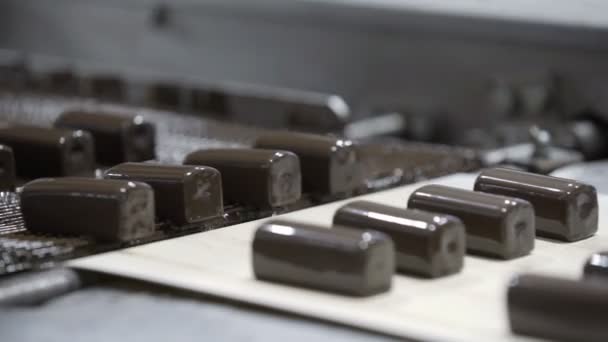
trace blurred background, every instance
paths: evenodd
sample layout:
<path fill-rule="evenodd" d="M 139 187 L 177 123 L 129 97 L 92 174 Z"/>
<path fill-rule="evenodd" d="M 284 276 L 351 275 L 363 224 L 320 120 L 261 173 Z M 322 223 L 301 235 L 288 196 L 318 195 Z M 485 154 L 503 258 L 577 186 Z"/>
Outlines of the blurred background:
<path fill-rule="evenodd" d="M 412 177 L 397 180 L 399 184 L 487 165 L 507 164 L 531 171 L 572 176 L 566 167 L 590 161 L 602 164 L 608 153 L 608 5 L 602 1 L 524 1 L 368 0 L 177 0 L 169 1 L 147 0 L 1 0 L 0 9 L 0 107 L 5 119 L 48 125 L 65 106 L 95 101 L 134 108 L 158 125 L 160 161 L 172 162 L 184 156 L 180 149 L 195 146 L 246 146 L 259 130 L 284 129 L 334 135 L 364 141 L 396 141 L 397 147 L 382 156 L 390 162 L 396 154 L 420 150 L 433 156 L 428 168 L 412 166 Z M 217 340 L 383 340 L 387 337 L 169 289 L 111 278 L 38 307 L 13 308 L 0 313 L 0 331 L 7 340 L 33 341 L 38 340 L 63 341 L 69 338 L 94 340 L 124 339 L 153 341 L 206 339 Z M 588 165 L 575 178 L 583 180 L 604 175 Z M 469 148 L 465 150 L 445 150 L 446 146 Z M 384 175 L 384 166 L 373 176 Z M 449 159 L 457 154 L 462 160 Z"/>
<path fill-rule="evenodd" d="M 537 123 L 544 127 L 590 115 L 602 116 L 608 109 L 605 83 L 607 42 L 601 2 L 590 2 L 584 6 L 544 1 L 530 5 L 469 1 L 344 1 L 297 0 L 293 1 L 247 1 L 181 0 L 166 2 L 139 0 L 122 1 L 58 0 L 51 5 L 32 0 L 4 0 L 0 14 L 0 47 L 27 55 L 29 64 L 36 70 L 70 70 L 82 76 L 112 76 L 117 81 L 158 83 L 156 104 L 179 109 L 184 112 L 217 112 L 218 107 L 224 107 L 223 119 L 272 127 L 292 126 L 306 130 L 339 132 L 354 136 L 391 134 L 417 140 L 453 143 L 488 148 L 527 141 L 529 125 Z M 282 94 L 263 87 L 279 87 L 340 96 L 348 106 L 348 115 L 335 118 L 313 119 L 277 109 L 269 112 L 263 103 L 256 108 L 237 99 L 215 99 L 209 108 L 198 108 L 188 91 L 196 86 L 205 88 L 240 87 L 246 93 Z M 144 102 L 142 92 L 132 91 L 120 99 L 138 103 Z M 347 125 L 374 116 L 386 119 L 361 125 Z M 577 144 L 571 141 L 559 141 L 559 145 Z"/>

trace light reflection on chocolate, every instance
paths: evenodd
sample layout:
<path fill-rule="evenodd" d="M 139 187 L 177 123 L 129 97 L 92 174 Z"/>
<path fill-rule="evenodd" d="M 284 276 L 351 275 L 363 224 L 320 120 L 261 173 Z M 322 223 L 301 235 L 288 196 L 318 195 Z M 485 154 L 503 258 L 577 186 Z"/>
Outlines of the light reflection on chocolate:
<path fill-rule="evenodd" d="M 119 180 L 106 180 L 89 178 L 69 177 L 62 178 L 45 178 L 32 181 L 24 185 L 21 195 L 21 208 L 26 227 L 29 231 L 50 234 L 65 234 L 90 236 L 100 240 L 113 241 L 128 241 L 145 237 L 154 232 L 154 196 L 152 188 L 144 183 Z"/>
<path fill-rule="evenodd" d="M 301 183 L 300 162 L 296 155 L 287 151 L 259 149 L 208 149 L 195 151 L 187 155 L 184 161 L 184 165 L 201 165 L 213 167 L 220 171 L 222 178 L 224 195 L 227 202 L 248 204 L 260 207 L 278 207 L 293 203 L 300 199 L 301 193 Z"/>
<path fill-rule="evenodd" d="M 0 143 L 10 146 L 14 153 L 17 176 L 24 178 L 51 177 L 59 176 L 92 175 L 94 167 L 94 144 L 93 139 L 89 133 L 79 130 L 58 129 L 26 125 L 17 125 L 5 124 L 0 127 Z"/>
<path fill-rule="evenodd" d="M 483 192 L 520 198 L 528 201 L 535 207 L 537 235 L 568 241 L 575 241 L 587 238 L 595 234 L 598 228 L 598 210 L 597 193 L 593 186 L 572 180 L 536 174 L 504 168 L 495 168 L 482 171 L 475 183 L 475 190 Z"/>
<path fill-rule="evenodd" d="M 223 215 L 223 203 L 221 177 L 219 171 L 210 167 L 194 166 L 164 165 L 148 163 L 123 163 L 108 169 L 103 176 L 107 179 L 117 179 L 144 182 L 150 185 L 154 189 L 157 216 L 160 220 L 167 221 L 177 225 L 184 225 L 198 222 Z"/>
<path fill-rule="evenodd" d="M 276 132 L 260 136 L 255 143 L 255 147 L 286 150 L 295 153 L 300 159 L 302 171 L 302 187 L 304 192 L 323 195 L 348 194 L 362 185 L 362 166 L 357 150 L 351 141 L 327 136 L 289 132 Z"/>
<path fill-rule="evenodd" d="M 583 276 L 585 280 L 593 280 L 602 281 L 608 285 L 608 252 L 602 252 L 592 254 L 585 264 L 583 270 Z"/>
<path fill-rule="evenodd" d="M 367 296 L 387 291 L 391 285 L 391 279 L 395 269 L 393 244 L 390 238 L 382 233 L 370 230 L 348 229 L 337 227 L 327 229 L 311 225 L 281 221 L 271 221 L 261 225 L 256 232 L 253 243 L 253 267 L 256 278 L 271 281 L 314 288 L 322 290 L 357 296 Z"/>
<path fill-rule="evenodd" d="M 511 330 L 518 334 L 564 341 L 608 341 L 608 330 L 606 326 L 606 317 L 608 317 L 608 287 L 600 283 L 579 281 L 536 275 L 521 275 L 516 277 L 511 281 L 507 294 L 508 313 Z"/>
<path fill-rule="evenodd" d="M 56 127 L 87 130 L 95 138 L 95 151 L 97 162 L 107 166 L 129 161 L 143 161 L 155 159 L 155 127 L 150 123 L 145 122 L 142 116 L 133 116 L 83 111 L 68 111 L 59 116 L 55 123 Z"/>
<path fill-rule="evenodd" d="M 464 226 L 460 220 L 453 216 L 432 213 L 420 210 L 397 208 L 366 201 L 355 201 L 347 204 L 338 209 L 333 220 L 334 225 L 362 229 L 373 229 L 384 233 L 391 237 L 395 245 L 397 269 L 402 272 L 429 277 L 439 277 L 459 272 L 463 265 L 466 247 L 465 242 L 466 235 Z"/>
<path fill-rule="evenodd" d="M 427 185 L 416 190 L 410 197 L 408 204 L 409 208 L 425 210 L 433 212 L 452 215 L 458 217 L 465 225 L 467 237 L 467 250 L 474 253 L 506 259 L 516 258 L 529 254 L 534 248 L 535 231 L 534 226 L 534 210 L 531 204 L 524 200 L 515 198 L 495 195 L 439 185 Z"/>

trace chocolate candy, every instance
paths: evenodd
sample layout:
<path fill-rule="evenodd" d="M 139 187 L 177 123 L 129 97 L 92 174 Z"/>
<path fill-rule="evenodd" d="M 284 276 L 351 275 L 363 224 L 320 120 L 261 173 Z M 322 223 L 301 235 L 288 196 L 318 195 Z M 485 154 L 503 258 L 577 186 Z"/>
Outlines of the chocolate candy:
<path fill-rule="evenodd" d="M 76 270 L 61 267 L 47 270 L 32 272 L 24 272 L 11 277 L 0 279 L 0 306 L 23 306 L 38 305 L 83 287 L 84 279 Z"/>
<path fill-rule="evenodd" d="M 189 92 L 188 98 L 190 103 L 190 107 L 193 112 L 202 113 L 213 116 L 222 117 L 223 119 L 232 118 L 232 113 L 229 104 L 228 97 L 222 90 L 192 88 Z"/>
<path fill-rule="evenodd" d="M 95 139 L 96 147 L 96 157 L 98 162 L 105 165 L 111 165 L 129 161 L 141 161 L 150 160 L 155 158 L 155 128 L 152 124 L 144 122 L 142 116 L 126 116 L 107 113 L 96 113 L 80 111 L 70 111 L 62 114 L 55 122 L 55 126 L 60 127 L 76 129 L 82 129 L 90 132 Z"/>
<path fill-rule="evenodd" d="M 162 220 L 166 220 L 178 225 L 190 224 L 223 215 L 223 208 L 221 178 L 219 171 L 210 167 L 161 165 L 148 163 L 124 163 L 113 167 L 105 172 L 104 179 L 118 179 L 145 182 L 154 189 L 157 216 Z"/>
<path fill-rule="evenodd" d="M 126 98 L 127 86 L 124 80 L 115 75 L 96 74 L 84 78 L 84 91 L 86 95 L 105 100 L 112 101 L 124 101 Z"/>
<path fill-rule="evenodd" d="M 427 185 L 416 190 L 410 197 L 407 207 L 456 216 L 465 224 L 467 239 L 466 243 L 468 251 L 489 256 L 509 259 L 526 255 L 533 249 L 535 236 L 534 221 L 534 210 L 531 204 L 524 200 L 476 192 L 450 187 L 438 185 Z"/>
<path fill-rule="evenodd" d="M 515 333 L 543 338 L 567 341 L 608 341 L 608 329 L 606 325 L 606 318 L 608 314 L 608 288 L 603 284 L 591 282 L 583 282 L 543 276 L 529 275 L 522 275 L 513 279 L 508 289 L 508 312 L 511 329 Z"/>
<path fill-rule="evenodd" d="M 536 227 L 538 235 L 567 241 L 576 241 L 592 236 L 598 230 L 598 202 L 595 187 L 572 180 L 535 174 L 503 168 L 486 169 L 480 174 L 475 183 L 475 190 L 490 193 L 521 198 L 530 202 L 534 207 L 536 215 Z"/>
<path fill-rule="evenodd" d="M 585 280 L 598 280 L 608 282 L 608 252 L 602 252 L 598 253 L 595 253 L 589 258 L 584 266 L 583 272 L 583 276 Z"/>
<path fill-rule="evenodd" d="M 395 269 L 393 244 L 389 237 L 379 232 L 371 230 L 348 229 L 337 227 L 326 229 L 310 225 L 280 221 L 271 221 L 260 226 L 255 234 L 253 244 L 253 265 L 255 276 L 259 279 L 291 284 L 357 296 L 365 296 L 384 292 L 390 288 L 392 275 Z"/>
<path fill-rule="evenodd" d="M 156 83 L 149 86 L 147 90 L 147 102 L 151 105 L 155 107 L 173 109 L 179 110 L 182 105 L 184 101 L 184 92 L 181 87 L 177 84 L 165 83 Z"/>
<path fill-rule="evenodd" d="M 263 207 L 274 207 L 283 206 L 299 200 L 301 193 L 301 179 L 299 158 L 294 154 L 286 151 L 255 149 L 211 149 L 192 152 L 185 157 L 184 164 L 209 166 L 218 169 L 222 176 L 224 196 L 228 202 L 248 204 Z"/>
<path fill-rule="evenodd" d="M 0 49 L 0 89 L 21 90 L 25 89 L 31 82 L 31 72 L 30 67 L 25 55 L 23 53 L 9 50 Z"/>
<path fill-rule="evenodd" d="M 5 145 L 0 145 L 0 191 L 15 191 L 15 164 L 13 150 L 9 147 Z"/>
<path fill-rule="evenodd" d="M 397 269 L 405 273 L 410 273 L 427 277 L 438 277 L 455 273 L 462 269 L 465 251 L 465 227 L 458 218 L 452 216 L 436 214 L 418 210 L 397 208 L 366 201 L 354 201 L 340 208 L 336 213 L 333 219 L 334 225 L 363 229 L 373 229 L 384 233 L 391 237 L 395 245 Z"/>
<path fill-rule="evenodd" d="M 349 194 L 362 184 L 362 168 L 357 151 L 351 141 L 324 136 L 289 132 L 277 132 L 272 134 L 262 135 L 257 139 L 255 146 L 259 148 L 270 148 L 287 150 L 297 154 L 301 161 L 302 173 L 302 186 L 304 192 L 323 195 Z"/>
<path fill-rule="evenodd" d="M 77 76 L 71 69 L 56 69 L 41 75 L 38 86 L 43 91 L 57 94 L 68 95 L 76 95 L 80 90 L 79 78 Z"/>
<path fill-rule="evenodd" d="M 32 178 L 50 176 L 68 176 L 92 173 L 94 166 L 94 150 L 93 139 L 89 133 L 78 130 L 57 129 L 23 125 L 6 125 L 0 126 L 0 143 L 10 146 L 14 152 L 17 176 L 25 178 Z"/>
<path fill-rule="evenodd" d="M 53 234 L 70 234 L 91 236 L 101 240 L 112 241 L 127 241 L 144 237 L 154 232 L 154 195 L 151 187 L 144 183 L 119 180 L 104 180 L 89 178 L 67 177 L 63 178 L 48 178 L 35 180 L 24 185 L 21 195 L 21 208 L 26 227 L 29 231 Z"/>
<path fill-rule="evenodd" d="M 214 114 L 242 124 L 278 129 L 287 128 L 300 131 L 317 132 L 330 132 L 341 131 L 350 116 L 350 110 L 347 103 L 340 97 L 332 94 L 326 94 L 297 90 L 254 85 L 235 84 L 225 85 L 221 87 L 199 87 L 192 89 L 190 101 L 194 110 L 201 112 Z"/>

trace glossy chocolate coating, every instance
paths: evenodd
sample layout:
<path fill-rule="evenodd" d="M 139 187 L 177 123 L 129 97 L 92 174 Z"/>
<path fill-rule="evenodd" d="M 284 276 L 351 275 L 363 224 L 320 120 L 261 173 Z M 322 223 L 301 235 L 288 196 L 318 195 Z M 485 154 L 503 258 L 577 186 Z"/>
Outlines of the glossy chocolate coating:
<path fill-rule="evenodd" d="M 513 279 L 508 289 L 508 310 L 510 325 L 513 332 L 519 334 L 564 341 L 608 341 L 608 328 L 606 324 L 606 317 L 608 317 L 608 288 L 603 284 L 592 282 L 584 282 L 543 276 L 529 275 L 521 275 Z"/>
<path fill-rule="evenodd" d="M 15 164 L 13 150 L 8 146 L 4 145 L 0 145 L 0 192 L 9 191 L 15 191 Z"/>
<path fill-rule="evenodd" d="M 94 167 L 94 146 L 93 139 L 89 133 L 78 130 L 71 130 L 22 125 L 1 125 L 0 130 L 0 143 L 10 146 L 14 153 L 17 177 L 28 178 L 66 176 L 92 174 Z"/>
<path fill-rule="evenodd" d="M 223 189 L 227 202 L 248 204 L 263 207 L 274 207 L 286 205 L 298 201 L 301 195 L 301 176 L 299 159 L 295 154 L 286 151 L 257 149 L 211 149 L 195 151 L 187 155 L 184 161 L 185 165 L 204 165 L 218 169 L 222 175 Z"/>
<path fill-rule="evenodd" d="M 593 280 L 604 281 L 608 285 L 608 252 L 600 252 L 598 253 L 594 253 L 587 261 L 584 266 L 583 271 L 583 276 L 585 280 Z"/>
<path fill-rule="evenodd" d="M 326 136 L 288 132 L 278 132 L 270 134 L 263 135 L 257 139 L 255 146 L 259 148 L 270 148 L 287 150 L 297 154 L 300 159 L 302 170 L 302 186 L 304 192 L 323 195 L 329 195 L 349 193 L 361 185 L 362 181 L 362 166 L 356 149 L 351 141 Z"/>
<path fill-rule="evenodd" d="M 142 116 L 125 116 L 108 113 L 98 113 L 78 111 L 70 111 L 62 114 L 55 122 L 55 126 L 76 129 L 82 129 L 91 133 L 95 139 L 96 147 L 96 157 L 98 162 L 105 165 L 112 165 L 129 161 L 141 161 L 150 160 L 155 158 L 155 129 L 154 125 L 144 122 Z"/>
<path fill-rule="evenodd" d="M 477 192 L 439 185 L 427 185 L 416 190 L 410 197 L 407 207 L 456 216 L 465 224 L 467 238 L 466 245 L 469 252 L 507 259 L 515 258 L 529 254 L 534 247 L 535 232 L 534 225 L 534 210 L 531 204 L 524 200 L 508 197 Z"/>
<path fill-rule="evenodd" d="M 259 279 L 280 282 L 357 296 L 366 296 L 386 291 L 390 288 L 392 275 L 395 269 L 393 244 L 390 238 L 382 233 L 370 230 L 349 229 L 338 227 L 328 229 L 310 225 L 280 221 L 273 221 L 262 224 L 256 232 L 253 243 L 253 266 L 255 275 Z"/>
<path fill-rule="evenodd" d="M 76 270 L 62 267 L 55 267 L 41 271 L 25 272 L 9 277 L 3 277 L 0 281 L 0 307 L 12 306 L 15 307 L 22 307 L 40 305 L 48 301 L 69 293 L 83 287 L 84 279 Z"/>
<path fill-rule="evenodd" d="M 154 196 L 152 188 L 144 183 L 119 180 L 105 180 L 89 178 L 68 177 L 64 178 L 47 178 L 35 180 L 24 185 L 21 195 L 21 208 L 26 227 L 29 231 L 53 234 L 69 234 L 91 236 L 100 240 L 113 241 L 127 241 L 144 237 L 152 233 L 155 229 L 154 220 Z"/>
<path fill-rule="evenodd" d="M 124 163 L 113 167 L 105 172 L 104 179 L 118 179 L 143 182 L 151 186 L 154 190 L 157 216 L 160 220 L 169 221 L 178 225 L 182 225 L 199 222 L 211 218 L 221 216 L 223 212 L 223 206 L 221 177 L 219 171 L 211 167 L 193 166 L 178 166 L 147 163 Z"/>
<path fill-rule="evenodd" d="M 352 228 L 377 230 L 391 237 L 395 245 L 397 269 L 402 272 L 429 277 L 438 277 L 459 272 L 462 269 L 466 247 L 465 242 L 466 235 L 464 226 L 458 218 L 452 216 L 436 214 L 419 210 L 397 208 L 366 201 L 354 201 L 338 209 L 333 219 L 334 225 Z"/>
<path fill-rule="evenodd" d="M 490 193 L 521 198 L 528 201 L 534 206 L 536 217 L 536 229 L 538 235 L 567 241 L 575 241 L 587 238 L 595 234 L 598 228 L 598 205 L 596 189 L 592 186 L 572 180 L 541 175 L 503 168 L 486 169 L 479 175 L 475 183 L 475 190 Z"/>

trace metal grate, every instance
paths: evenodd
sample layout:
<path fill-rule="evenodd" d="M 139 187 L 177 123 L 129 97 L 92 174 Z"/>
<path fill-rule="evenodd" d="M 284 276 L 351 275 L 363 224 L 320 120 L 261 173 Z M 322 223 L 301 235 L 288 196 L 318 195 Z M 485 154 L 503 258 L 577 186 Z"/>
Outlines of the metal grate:
<path fill-rule="evenodd" d="M 197 149 L 220 147 L 250 147 L 258 135 L 268 131 L 263 129 L 227 123 L 199 116 L 187 115 L 161 110 L 104 103 L 91 99 L 5 92 L 0 94 L 0 120 L 45 126 L 49 126 L 66 109 L 93 109 L 101 112 L 108 111 L 113 113 L 136 114 L 142 115 L 157 126 L 157 155 L 159 162 L 167 164 L 180 164 L 187 153 Z M 176 227 L 158 222 L 158 233 L 146 239 L 120 244 L 101 243 L 82 237 L 68 237 L 34 234 L 27 232 L 20 210 L 18 193 L 0 193 L 0 275 L 50 266 L 60 261 L 72 258 L 197 232 L 205 231 L 295 210 L 338 199 L 334 198 L 311 199 L 306 196 L 299 202 L 289 207 L 262 211 L 236 204 L 226 205 L 224 217 L 200 224 L 183 227 Z M 475 154 L 468 150 L 430 144 L 408 143 L 397 140 L 378 141 L 364 141 L 357 143 L 363 162 L 363 170 L 367 178 L 366 187 L 360 192 L 370 192 L 457 172 L 468 171 L 479 167 Z"/>

